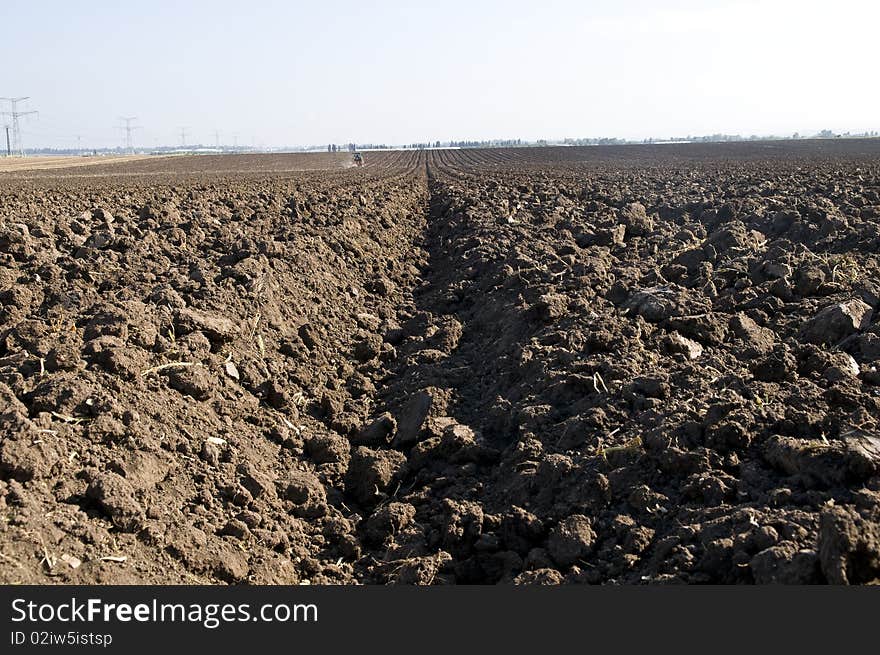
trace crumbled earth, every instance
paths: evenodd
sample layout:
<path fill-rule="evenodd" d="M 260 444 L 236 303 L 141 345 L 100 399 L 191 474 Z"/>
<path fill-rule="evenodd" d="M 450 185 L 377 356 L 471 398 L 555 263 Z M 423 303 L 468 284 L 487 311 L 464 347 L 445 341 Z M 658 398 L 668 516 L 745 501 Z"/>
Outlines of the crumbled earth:
<path fill-rule="evenodd" d="M 880 141 L 853 141 L 759 144 L 367 153 L 362 169 L 337 158 L 166 158 L 76 169 L 0 174 L 0 578 L 5 583 L 455 584 L 880 583 L 880 276 Z"/>

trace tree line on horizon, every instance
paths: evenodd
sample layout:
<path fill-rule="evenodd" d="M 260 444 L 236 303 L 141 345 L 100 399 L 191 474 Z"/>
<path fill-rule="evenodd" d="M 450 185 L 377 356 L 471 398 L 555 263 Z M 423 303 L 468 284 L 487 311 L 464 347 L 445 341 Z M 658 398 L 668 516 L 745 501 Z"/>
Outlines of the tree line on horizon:
<path fill-rule="evenodd" d="M 731 135 L 718 133 L 710 135 L 629 140 L 609 137 L 585 138 L 567 138 L 560 140 L 539 139 L 534 141 L 513 139 L 428 141 L 397 145 L 367 143 L 327 144 L 326 151 L 332 153 L 365 150 L 452 148 L 472 148 L 539 147 L 555 145 L 574 146 L 583 146 L 697 142 L 701 143 L 767 140 L 829 139 L 840 138 L 880 138 L 880 131 L 868 131 L 857 133 L 846 132 L 838 133 L 828 129 L 824 129 L 813 135 L 802 135 L 797 132 L 787 136 L 771 135 Z M 95 155 L 128 154 L 127 150 L 121 147 L 107 148 L 43 148 L 25 148 L 25 155 Z M 243 146 L 225 147 L 220 149 L 225 153 L 267 151 L 313 151 L 321 147 L 293 148 L 270 148 L 258 149 Z M 154 148 L 137 149 L 137 152 L 145 154 L 161 154 L 180 151 L 179 147 L 161 146 Z M 191 146 L 188 150 L 215 149 L 199 145 Z"/>

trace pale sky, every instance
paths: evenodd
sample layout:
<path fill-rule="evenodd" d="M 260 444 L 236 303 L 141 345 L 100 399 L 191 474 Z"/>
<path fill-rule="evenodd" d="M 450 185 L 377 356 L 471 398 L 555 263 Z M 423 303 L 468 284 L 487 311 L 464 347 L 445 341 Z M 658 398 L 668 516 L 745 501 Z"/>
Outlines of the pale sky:
<path fill-rule="evenodd" d="M 638 0 L 446 0 L 431 2 L 321 0 L 179 1 L 4 0 L 0 22 L 0 96 L 31 96 L 24 108 L 41 112 L 22 123 L 25 147 L 76 147 L 112 147 L 123 143 L 118 116 L 137 116 L 136 146 L 179 145 L 181 126 L 187 129 L 187 143 L 213 144 L 216 129 L 224 143 L 273 146 L 355 142 L 396 143 L 457 139 L 597 137 L 646 138 L 718 133 L 777 134 L 880 130 L 880 87 L 878 83 L 880 4 L 873 0 L 654 1 Z"/>

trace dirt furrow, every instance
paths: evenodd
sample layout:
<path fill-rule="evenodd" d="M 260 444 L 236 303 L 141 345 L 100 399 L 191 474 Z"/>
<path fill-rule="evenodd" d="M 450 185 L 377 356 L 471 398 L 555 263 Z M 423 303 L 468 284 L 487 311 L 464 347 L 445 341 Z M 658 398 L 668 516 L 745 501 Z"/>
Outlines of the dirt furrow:
<path fill-rule="evenodd" d="M 385 335 L 398 353 L 388 378 L 378 390 L 377 414 L 362 434 L 364 458 L 388 457 L 399 463 L 398 484 L 358 507 L 369 525 L 381 522 L 382 547 L 371 572 L 373 581 L 484 583 L 507 582 L 770 582 L 869 581 L 877 572 L 870 553 L 877 528 L 878 412 L 871 317 L 876 305 L 873 210 L 854 210 L 832 211 L 820 185 L 812 198 L 799 190 L 812 182 L 788 164 L 780 166 L 769 210 L 730 194 L 720 201 L 705 197 L 714 175 L 748 195 L 755 181 L 747 166 L 729 165 L 712 172 L 695 169 L 600 171 L 578 176 L 450 171 L 435 160 L 430 168 L 431 212 L 424 244 L 429 256 L 410 308 L 399 314 L 400 328 Z M 800 230 L 801 251 L 791 249 L 785 239 Z M 851 541 L 849 530 L 865 530 L 867 542 Z"/>

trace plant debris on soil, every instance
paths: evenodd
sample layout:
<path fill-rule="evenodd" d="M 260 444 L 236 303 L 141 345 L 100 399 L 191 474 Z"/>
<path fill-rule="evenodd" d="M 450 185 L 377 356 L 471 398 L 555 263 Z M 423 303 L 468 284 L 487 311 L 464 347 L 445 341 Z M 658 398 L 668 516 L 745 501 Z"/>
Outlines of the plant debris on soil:
<path fill-rule="evenodd" d="M 239 584 L 880 583 L 880 140 L 835 141 L 365 153 L 363 167 L 352 167 L 347 156 L 289 155 L 152 158 L 85 168 L 0 172 L 0 580 L 4 583 Z"/>

